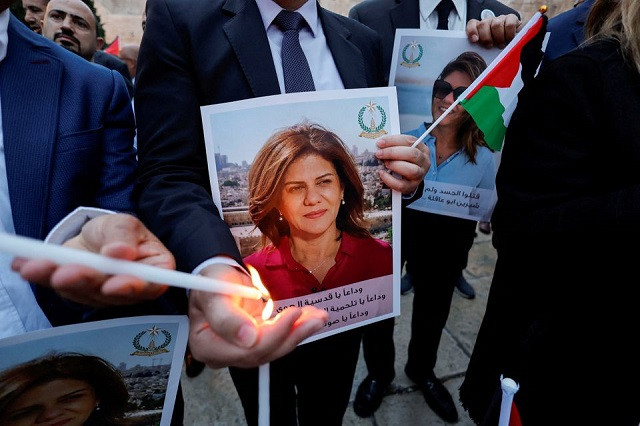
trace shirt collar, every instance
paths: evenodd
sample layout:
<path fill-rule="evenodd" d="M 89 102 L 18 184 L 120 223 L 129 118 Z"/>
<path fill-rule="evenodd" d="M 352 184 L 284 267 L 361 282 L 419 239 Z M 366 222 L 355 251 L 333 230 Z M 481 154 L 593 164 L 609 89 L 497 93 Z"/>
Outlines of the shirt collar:
<path fill-rule="evenodd" d="M 432 14 L 440 2 L 442 0 L 419 0 L 420 4 L 420 10 L 423 14 L 425 18 Z M 466 8 L 466 0 L 453 0 L 454 7 L 457 14 L 461 17 L 465 16 Z"/>
<path fill-rule="evenodd" d="M 265 30 L 267 30 L 277 15 L 283 8 L 272 0 L 256 0 L 256 2 L 260 12 Z M 318 23 L 318 18 L 316 0 L 308 0 L 298 9 L 295 11 L 300 13 L 307 23 L 314 37 L 315 37 Z"/>
<path fill-rule="evenodd" d="M 277 249 L 269 251 L 265 264 L 268 267 L 280 267 L 285 266 L 289 269 L 293 270 L 297 269 L 297 264 L 292 255 L 289 246 L 289 240 L 288 236 L 283 236 Z M 345 232 L 342 232 L 341 237 L 341 241 L 338 253 L 352 257 L 357 256 L 357 242 L 355 238 Z"/>
<path fill-rule="evenodd" d="M 8 38 L 8 27 L 10 16 L 10 11 L 11 10 L 7 9 L 0 14 L 0 63 L 5 57 L 7 52 Z"/>

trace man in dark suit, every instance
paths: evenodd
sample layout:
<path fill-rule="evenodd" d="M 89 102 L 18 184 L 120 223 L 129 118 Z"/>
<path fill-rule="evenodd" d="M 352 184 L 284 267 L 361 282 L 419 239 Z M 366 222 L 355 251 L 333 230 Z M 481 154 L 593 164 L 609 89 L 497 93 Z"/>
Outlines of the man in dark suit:
<path fill-rule="evenodd" d="M 304 8 L 311 24 L 300 37 L 303 43 L 316 41 L 314 52 L 303 50 L 307 56 L 316 51 L 310 70 L 323 74 L 312 75 L 316 90 L 381 86 L 384 82 L 380 57 L 380 41 L 373 31 L 354 21 L 319 7 L 314 1 L 282 2 L 243 0 L 150 0 L 147 5 L 147 21 L 139 55 L 136 98 L 140 171 L 137 188 L 140 202 L 140 215 L 146 223 L 176 255 L 178 269 L 248 283 L 247 275 L 228 263 L 242 266 L 242 260 L 229 229 L 212 201 L 199 106 L 281 93 L 284 91 L 281 62 L 273 56 L 270 35 L 283 35 L 271 22 L 282 6 L 291 10 Z M 322 327 L 323 314 L 314 309 L 288 309 L 272 323 L 257 324 L 246 311 L 252 306 L 237 306 L 228 298 L 195 291 L 190 293 L 191 349 L 195 357 L 211 366 L 231 365 L 253 367 L 290 352 L 301 340 Z M 419 185 L 428 166 L 424 150 L 410 147 L 412 138 L 397 135 L 380 142 L 379 159 L 396 159 L 387 165 L 405 178 L 401 180 L 387 173 L 382 177 L 389 186 L 402 192 L 410 192 Z M 261 8 L 269 8 L 274 13 L 265 23 Z"/>
<path fill-rule="evenodd" d="M 417 0 L 365 0 L 350 9 L 349 16 L 367 25 L 382 35 L 385 75 L 388 80 L 396 28 L 404 28 L 454 30 L 466 30 L 470 40 L 487 46 L 496 45 L 502 47 L 514 37 L 519 21 L 517 12 L 495 0 L 433 0 L 422 3 Z M 447 319 L 454 286 L 465 298 L 474 298 L 475 292 L 460 273 L 457 279 L 451 283 L 432 280 L 426 283 L 427 278 L 411 271 L 415 264 L 408 262 L 406 266 L 407 274 L 402 280 L 411 280 L 415 289 L 411 341 L 409 347 L 409 360 L 420 360 L 420 368 L 410 368 L 413 374 L 410 378 L 418 384 L 428 405 L 445 421 L 456 422 L 458 416 L 453 399 L 447 390 L 433 372 L 442 330 Z M 354 403 L 354 411 L 361 417 L 371 416 L 379 407 L 389 385 L 395 377 L 394 361 L 395 351 L 393 340 L 393 321 L 388 320 L 366 327 L 363 336 L 363 355 L 368 368 L 368 375 L 358 387 Z M 403 254 L 412 250 L 415 245 L 413 229 L 421 223 L 426 223 L 422 219 L 430 214 L 403 209 L 403 229 L 410 232 L 403 236 Z M 436 267 L 456 270 L 467 261 L 452 254 Z M 488 23 L 499 22 L 498 31 Z M 446 216 L 435 219 L 449 220 Z M 427 309 L 425 301 L 430 301 Z"/>
<path fill-rule="evenodd" d="M 549 20 L 547 30 L 550 34 L 543 61 L 543 65 L 572 50 L 584 41 L 585 37 L 584 30 L 584 25 L 590 9 L 595 0 L 576 1 L 574 8 L 560 14 Z"/>

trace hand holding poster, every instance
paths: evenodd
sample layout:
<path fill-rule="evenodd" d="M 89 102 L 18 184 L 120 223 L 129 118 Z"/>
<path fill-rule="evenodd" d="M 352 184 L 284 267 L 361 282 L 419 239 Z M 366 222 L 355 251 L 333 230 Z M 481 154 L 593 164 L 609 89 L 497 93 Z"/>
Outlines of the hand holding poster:
<path fill-rule="evenodd" d="M 399 207 L 399 194 L 393 193 L 381 183 L 378 172 L 383 166 L 376 158 L 376 139 L 384 135 L 398 133 L 395 90 L 388 88 L 290 94 L 202 107 L 203 123 L 214 200 L 229 225 L 247 264 L 256 268 L 275 302 L 275 315 L 292 306 L 315 306 L 325 310 L 330 316 L 324 328 L 306 342 L 399 314 L 399 300 L 393 296 L 399 293 L 399 256 L 391 247 L 399 247 L 399 225 L 396 220 Z"/>

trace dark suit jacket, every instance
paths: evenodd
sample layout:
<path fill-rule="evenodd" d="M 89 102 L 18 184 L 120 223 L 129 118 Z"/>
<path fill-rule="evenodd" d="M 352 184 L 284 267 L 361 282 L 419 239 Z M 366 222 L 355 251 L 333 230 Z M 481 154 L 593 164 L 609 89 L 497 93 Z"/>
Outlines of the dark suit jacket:
<path fill-rule="evenodd" d="M 229 255 L 242 262 L 234 240 L 212 201 L 200 111 L 200 106 L 281 93 L 267 38 L 257 5 L 254 0 L 149 0 L 148 5 L 147 26 L 140 49 L 135 97 L 140 169 L 137 185 L 141 217 L 174 253 L 179 269 L 190 271 L 203 261 L 217 255 Z M 375 33 L 361 24 L 319 7 L 319 18 L 345 88 L 358 88 L 383 85 L 380 55 L 380 42 Z"/>
<path fill-rule="evenodd" d="M 386 79 L 388 79 L 389 75 L 396 29 L 401 28 L 420 28 L 420 16 L 418 0 L 365 0 L 351 8 L 349 16 L 373 29 L 381 36 L 383 48 L 383 61 Z M 467 0 L 467 20 L 480 19 L 482 10 L 490 9 L 496 16 L 510 14 L 520 15 L 515 10 L 495 0 Z"/>
<path fill-rule="evenodd" d="M 574 8 L 560 14 L 549 20 L 547 30 L 550 34 L 547 46 L 545 51 L 544 64 L 551 61 L 575 48 L 584 41 L 585 37 L 584 30 L 584 25 L 590 9 L 595 0 L 587 0 Z"/>
<path fill-rule="evenodd" d="M 136 164 L 132 143 L 134 130 L 133 114 L 124 83 L 117 73 L 95 65 L 55 44 L 30 30 L 12 15 L 8 29 L 9 44 L 6 58 L 0 64 L 0 96 L 2 100 L 2 124 L 12 216 L 17 234 L 42 239 L 63 218 L 78 206 L 91 206 L 132 213 L 135 209 L 131 196 Z M 38 286 L 33 286 L 38 302 L 53 325 L 60 325 L 108 316 L 106 310 L 93 310 L 63 301 L 55 293 Z"/>
<path fill-rule="evenodd" d="M 130 97 L 133 97 L 133 83 L 127 65 L 121 60 L 115 56 L 100 50 L 97 50 L 94 54 L 93 61 L 97 64 L 101 65 L 109 69 L 117 71 L 124 78 L 127 88 Z"/>
<path fill-rule="evenodd" d="M 496 182 L 498 201 L 492 217 L 493 237 L 498 257 L 485 314 L 460 393 L 461 400 L 475 420 L 482 420 L 501 373 L 521 384 L 515 400 L 525 425 L 567 424 L 637 425 L 640 421 L 640 390 L 635 386 L 619 392 L 630 380 L 636 381 L 640 374 L 637 353 L 627 336 L 637 335 L 638 321 L 637 251 L 627 247 L 637 247 L 640 237 L 640 176 L 637 172 L 640 159 L 640 80 L 638 70 L 626 63 L 616 42 L 606 41 L 576 49 L 552 62 L 522 92 L 508 129 Z M 620 373 L 610 371 L 615 366 Z"/>

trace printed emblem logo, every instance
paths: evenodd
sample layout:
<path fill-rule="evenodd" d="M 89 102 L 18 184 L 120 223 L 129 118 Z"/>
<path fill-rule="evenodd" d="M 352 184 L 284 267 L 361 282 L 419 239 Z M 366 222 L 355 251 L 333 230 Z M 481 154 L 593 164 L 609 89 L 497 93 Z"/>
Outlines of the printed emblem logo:
<path fill-rule="evenodd" d="M 424 50 L 422 46 L 418 43 L 416 41 L 412 41 L 403 48 L 402 53 L 402 58 L 403 60 L 400 65 L 408 68 L 412 68 L 420 66 L 419 62 L 423 55 Z M 406 54 L 409 53 L 409 56 Z"/>
<path fill-rule="evenodd" d="M 359 134 L 359 136 L 371 139 L 376 139 L 388 133 L 384 129 L 387 119 L 385 110 L 380 106 L 370 100 L 370 102 L 361 108 L 358 115 L 358 121 L 360 128 L 364 131 Z M 364 120 L 364 116 L 367 111 L 369 112 L 370 123 L 369 126 L 365 125 Z M 376 124 L 378 120 L 381 124 Z"/>
<path fill-rule="evenodd" d="M 133 356 L 154 356 L 160 354 L 170 352 L 165 348 L 172 342 L 172 337 L 169 331 L 159 328 L 155 325 L 152 327 L 142 331 L 135 336 L 132 342 L 133 346 L 137 350 L 130 354 Z M 164 337 L 164 342 L 159 345 L 156 345 L 155 339 L 159 336 L 160 332 Z"/>

